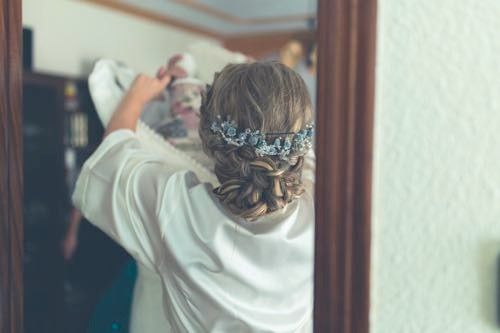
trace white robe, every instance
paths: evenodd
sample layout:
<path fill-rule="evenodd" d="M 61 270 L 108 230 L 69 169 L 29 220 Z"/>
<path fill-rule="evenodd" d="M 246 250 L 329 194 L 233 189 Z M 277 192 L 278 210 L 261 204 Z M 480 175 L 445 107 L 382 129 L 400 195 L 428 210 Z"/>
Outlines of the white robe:
<path fill-rule="evenodd" d="M 306 193 L 283 210 L 261 218 L 254 222 L 248 222 L 228 213 L 212 193 L 212 184 L 218 183 L 212 173 L 195 161 L 172 147 L 140 122 L 137 131 L 121 130 L 109 134 L 98 149 L 85 164 L 78 180 L 73 199 L 75 204 L 89 220 L 123 246 L 138 261 L 139 273 L 134 293 L 131 323 L 131 333 L 166 332 L 312 332 L 313 254 L 314 210 L 313 199 L 314 167 L 313 154 L 309 155 L 303 175 Z M 112 110 L 117 103 L 110 81 L 100 75 L 99 97 L 93 96 L 98 110 Z M 114 70 L 107 64 L 106 69 L 110 75 Z"/>

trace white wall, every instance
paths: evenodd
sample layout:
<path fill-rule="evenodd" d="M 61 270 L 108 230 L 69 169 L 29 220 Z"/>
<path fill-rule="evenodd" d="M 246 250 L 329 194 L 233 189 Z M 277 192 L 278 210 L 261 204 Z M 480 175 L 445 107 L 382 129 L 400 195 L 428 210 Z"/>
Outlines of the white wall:
<path fill-rule="evenodd" d="M 379 0 L 378 51 L 373 219 L 374 227 L 372 275 L 372 332 L 379 333 L 478 333 L 499 332 L 495 317 L 497 259 L 500 254 L 500 0 Z"/>
<path fill-rule="evenodd" d="M 88 74 L 92 63 L 96 59 L 102 57 L 108 57 L 121 60 L 134 69 L 148 73 L 153 74 L 158 66 L 166 61 L 169 56 L 180 51 L 184 51 L 190 43 L 201 40 L 208 40 L 207 37 L 184 31 L 148 20 L 126 14 L 103 7 L 77 0 L 23 0 L 23 25 L 34 28 L 34 70 L 67 75 L 80 76 Z"/>

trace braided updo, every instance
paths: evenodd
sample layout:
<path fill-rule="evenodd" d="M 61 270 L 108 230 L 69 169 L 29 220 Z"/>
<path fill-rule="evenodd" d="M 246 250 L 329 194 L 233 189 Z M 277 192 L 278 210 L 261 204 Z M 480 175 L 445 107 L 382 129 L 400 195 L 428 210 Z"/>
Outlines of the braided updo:
<path fill-rule="evenodd" d="M 311 121 L 311 102 L 304 82 L 300 76 L 288 67 L 276 62 L 256 62 L 249 64 L 228 65 L 221 72 L 216 74 L 213 84 L 204 95 L 201 108 L 200 134 L 204 151 L 213 158 L 215 165 L 215 172 L 221 184 L 214 192 L 227 208 L 233 213 L 247 219 L 251 220 L 280 209 L 302 194 L 304 190 L 301 181 L 302 168 L 304 157 L 300 155 L 290 156 L 287 162 L 276 156 L 258 156 L 253 147 L 246 145 L 239 147 L 229 144 L 220 136 L 213 133 L 210 128 L 213 121 L 219 116 L 223 119 L 229 118 L 237 123 L 239 129 L 259 130 L 263 133 L 281 133 L 296 132 L 304 128 L 307 123 Z"/>

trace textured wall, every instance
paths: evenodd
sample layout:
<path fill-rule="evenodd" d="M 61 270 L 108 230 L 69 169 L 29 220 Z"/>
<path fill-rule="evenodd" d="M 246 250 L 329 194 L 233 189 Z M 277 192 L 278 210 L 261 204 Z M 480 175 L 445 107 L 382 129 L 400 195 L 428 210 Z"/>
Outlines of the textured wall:
<path fill-rule="evenodd" d="M 148 20 L 125 14 L 104 7 L 82 2 L 77 0 L 23 0 L 23 25 L 34 28 L 34 64 L 35 70 L 68 75 L 85 75 L 89 73 L 93 61 L 98 58 L 107 57 L 123 61 L 133 68 L 147 73 L 154 74 L 159 64 L 164 63 L 168 57 L 178 52 L 186 51 L 186 46 L 193 42 L 201 40 L 209 40 L 204 36 L 194 34 Z"/>
<path fill-rule="evenodd" d="M 448 333 L 500 332 L 495 318 L 496 270 L 500 247 L 500 0 L 379 0 L 378 55 L 377 79 L 373 218 L 372 333 Z"/>

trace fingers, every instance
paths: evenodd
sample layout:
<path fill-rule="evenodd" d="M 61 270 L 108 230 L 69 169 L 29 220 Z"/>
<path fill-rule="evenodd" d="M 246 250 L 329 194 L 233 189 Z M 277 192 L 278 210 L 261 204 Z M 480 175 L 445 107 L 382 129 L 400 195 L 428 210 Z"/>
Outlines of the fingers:
<path fill-rule="evenodd" d="M 177 62 L 178 62 L 182 59 L 182 55 L 180 54 L 176 54 L 169 59 L 168 63 L 167 68 L 170 69 L 176 66 Z"/>
<path fill-rule="evenodd" d="M 158 69 L 156 76 L 156 78 L 161 80 L 165 77 L 163 76 L 169 76 L 179 78 L 185 77 L 187 76 L 187 72 L 183 69 L 179 67 L 167 67 L 163 66 Z"/>
<path fill-rule="evenodd" d="M 158 79 L 163 80 L 165 76 L 168 76 L 177 78 L 181 78 L 187 76 L 187 74 L 184 70 L 179 67 L 176 66 L 178 62 L 182 59 L 182 55 L 181 54 L 177 54 L 173 56 L 168 60 L 168 64 L 165 66 L 160 67 L 157 72 L 156 77 Z"/>
<path fill-rule="evenodd" d="M 187 76 L 187 73 L 181 68 L 177 67 L 173 67 L 173 68 L 166 70 L 164 74 L 163 72 L 163 77 L 159 78 L 162 85 L 162 87 L 166 87 L 172 80 L 174 78 L 182 78 Z"/>
<path fill-rule="evenodd" d="M 165 73 L 167 69 L 167 67 L 165 66 L 161 66 L 158 70 L 156 74 L 156 78 L 161 79 L 162 79 L 165 74 Z"/>
<path fill-rule="evenodd" d="M 172 67 L 166 71 L 166 74 L 176 78 L 182 78 L 187 76 L 187 72 L 183 69 L 179 67 Z"/>

